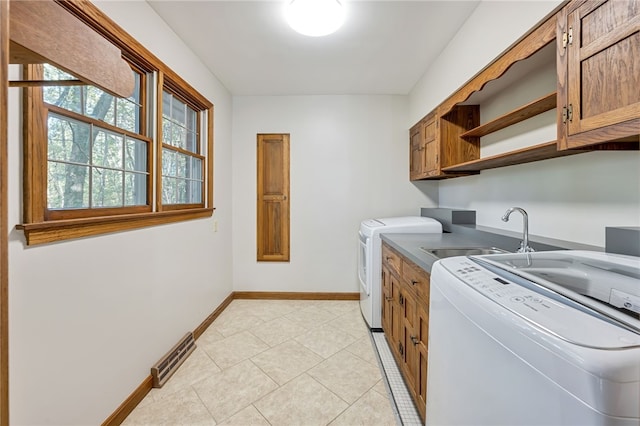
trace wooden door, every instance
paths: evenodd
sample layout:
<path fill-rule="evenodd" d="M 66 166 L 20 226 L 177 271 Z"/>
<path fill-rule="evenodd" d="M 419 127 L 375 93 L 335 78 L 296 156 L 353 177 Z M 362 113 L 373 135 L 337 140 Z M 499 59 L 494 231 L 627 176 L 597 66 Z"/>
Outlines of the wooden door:
<path fill-rule="evenodd" d="M 257 261 L 290 261 L 290 252 L 289 229 L 290 225 L 289 170 L 289 153 L 290 147 L 289 134 L 259 134 L 257 140 Z"/>
<path fill-rule="evenodd" d="M 562 37 L 566 40 L 566 45 L 560 40 L 560 61 L 566 61 L 566 94 L 560 84 L 559 96 L 564 102 L 558 105 L 565 108 L 564 129 L 560 134 L 560 148 L 568 148 L 627 138 L 637 143 L 640 126 L 640 0 L 610 1 L 586 1 L 574 10 L 569 9 Z"/>

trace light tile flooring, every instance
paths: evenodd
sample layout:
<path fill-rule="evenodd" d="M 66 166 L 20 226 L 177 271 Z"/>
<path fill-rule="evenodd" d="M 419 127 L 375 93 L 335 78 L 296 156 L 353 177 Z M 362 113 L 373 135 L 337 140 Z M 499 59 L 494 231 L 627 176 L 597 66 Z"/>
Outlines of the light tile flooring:
<path fill-rule="evenodd" d="M 167 383 L 160 389 L 153 389 L 128 417 L 122 425 L 306 425 L 396 425 L 400 422 L 384 382 L 370 335 L 361 316 L 358 301 L 239 300 L 234 300 L 196 342 L 197 348 Z"/>

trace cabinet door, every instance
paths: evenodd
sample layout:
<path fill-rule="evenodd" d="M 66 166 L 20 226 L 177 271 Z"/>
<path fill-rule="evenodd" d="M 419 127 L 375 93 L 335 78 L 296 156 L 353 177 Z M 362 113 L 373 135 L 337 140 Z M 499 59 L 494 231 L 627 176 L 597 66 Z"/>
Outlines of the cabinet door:
<path fill-rule="evenodd" d="M 425 177 L 430 176 L 435 176 L 439 175 L 439 140 L 437 136 L 437 120 L 435 114 L 425 120 L 423 128 L 424 141 L 423 158 L 423 174 Z"/>
<path fill-rule="evenodd" d="M 562 46 L 566 36 L 566 46 L 560 54 L 566 56 L 566 95 L 560 89 L 559 96 L 564 98 L 558 107 L 567 107 L 566 116 L 563 120 L 565 128 L 560 132 L 560 149 L 618 140 L 638 141 L 640 123 L 640 0 L 630 0 L 622 1 L 610 0 L 606 1 L 588 1 L 573 10 L 569 8 L 564 31 L 559 41 Z"/>
<path fill-rule="evenodd" d="M 423 177 L 423 171 L 424 145 L 422 133 L 422 127 L 421 123 L 419 123 L 411 129 L 410 134 L 410 180 L 416 180 Z"/>
<path fill-rule="evenodd" d="M 415 385 L 416 369 L 417 365 L 416 360 L 416 335 L 415 331 L 416 309 L 416 300 L 411 292 L 406 290 L 401 292 L 402 298 L 402 321 L 400 335 L 401 345 L 403 349 L 402 364 L 405 375 L 406 382 L 411 392 L 415 394 Z"/>
<path fill-rule="evenodd" d="M 390 333 L 387 337 L 393 351 L 395 352 L 398 359 L 402 358 L 404 350 L 401 344 L 400 334 L 402 322 L 402 313 L 403 309 L 402 304 L 404 297 L 402 297 L 400 283 L 399 279 L 395 275 L 391 274 L 389 276 L 389 281 L 391 285 L 392 300 L 389 306 L 390 310 L 389 316 L 390 322 Z"/>
<path fill-rule="evenodd" d="M 415 385 L 416 405 L 424 421 L 425 419 L 427 383 L 428 347 L 428 325 L 429 323 L 428 304 L 418 303 L 416 322 L 416 368 Z"/>
<path fill-rule="evenodd" d="M 382 268 L 382 275 L 381 279 L 382 283 L 382 306 L 381 319 L 383 330 L 387 336 L 391 333 L 391 316 L 393 309 L 391 305 L 393 301 L 390 278 L 390 274 L 388 268 L 383 265 Z"/>

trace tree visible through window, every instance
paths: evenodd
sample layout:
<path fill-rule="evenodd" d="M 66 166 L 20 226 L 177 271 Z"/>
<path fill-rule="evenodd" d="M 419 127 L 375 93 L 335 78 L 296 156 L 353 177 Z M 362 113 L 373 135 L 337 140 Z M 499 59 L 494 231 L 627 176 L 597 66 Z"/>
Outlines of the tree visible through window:
<path fill-rule="evenodd" d="M 140 138 L 141 124 L 140 75 L 135 73 L 136 88 L 132 97 L 125 99 L 117 98 L 93 86 L 47 86 L 43 92 L 44 102 L 49 106 L 47 126 L 47 208 L 51 210 L 109 208 L 148 205 L 149 142 Z M 44 70 L 46 80 L 72 79 L 69 75 L 49 65 L 45 65 Z"/>
<path fill-rule="evenodd" d="M 135 92 L 127 99 L 116 97 L 96 87 L 73 82 L 73 77 L 53 66 L 36 64 L 23 65 L 24 80 L 48 82 L 24 89 L 24 142 L 23 223 L 17 226 L 24 231 L 27 245 L 36 244 L 208 217 L 213 213 L 213 104 L 170 68 L 116 24 L 89 1 L 60 2 L 62 6 L 88 26 L 102 35 L 121 50 L 123 59 L 129 63 L 135 80 Z"/>
<path fill-rule="evenodd" d="M 164 89 L 162 99 L 162 203 L 167 205 L 184 204 L 201 204 L 203 199 L 204 179 L 204 157 L 200 154 L 201 150 L 198 113 L 175 95 Z"/>

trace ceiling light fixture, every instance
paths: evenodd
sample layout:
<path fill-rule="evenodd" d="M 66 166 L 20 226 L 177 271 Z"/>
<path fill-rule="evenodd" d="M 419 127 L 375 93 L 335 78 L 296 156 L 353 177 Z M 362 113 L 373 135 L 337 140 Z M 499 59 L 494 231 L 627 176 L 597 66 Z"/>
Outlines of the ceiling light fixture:
<path fill-rule="evenodd" d="M 285 8 L 285 16 L 290 26 L 296 31 L 304 35 L 316 37 L 331 34 L 340 28 L 344 21 L 345 13 L 344 7 L 339 0 L 287 0 Z"/>

